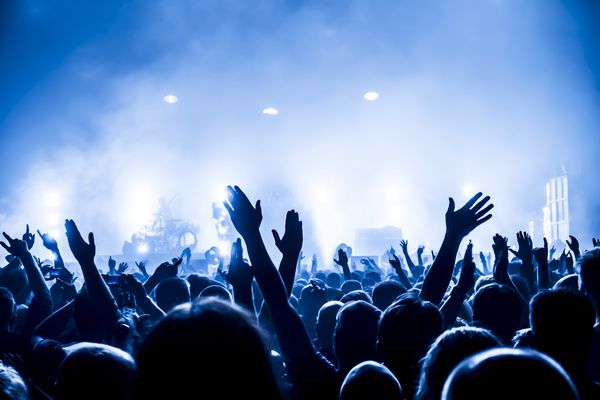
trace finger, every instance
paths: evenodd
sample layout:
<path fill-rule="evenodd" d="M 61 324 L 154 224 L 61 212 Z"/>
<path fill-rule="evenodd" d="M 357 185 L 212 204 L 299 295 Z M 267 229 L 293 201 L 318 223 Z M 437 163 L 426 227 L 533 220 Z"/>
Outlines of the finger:
<path fill-rule="evenodd" d="M 544 248 L 547 252 L 548 250 L 548 243 L 546 238 L 544 236 L 543 240 L 544 244 Z"/>
<path fill-rule="evenodd" d="M 476 225 L 476 227 L 484 223 L 490 219 L 492 218 L 493 214 L 488 214 L 488 215 L 482 218 L 477 220 L 475 227 Z"/>
<path fill-rule="evenodd" d="M 511 249 L 508 250 L 514 255 L 514 256 L 519 257 L 519 255 L 515 250 Z"/>
<path fill-rule="evenodd" d="M 43 235 L 39 230 L 38 228 L 37 233 L 40 237 L 41 238 L 43 239 Z"/>
<path fill-rule="evenodd" d="M 481 196 L 483 195 L 482 192 L 479 192 L 473 196 L 470 200 L 468 200 L 462 208 L 465 209 L 470 209 Z"/>
<path fill-rule="evenodd" d="M 455 208 L 455 203 L 452 197 L 449 198 L 449 203 L 447 211 L 447 213 L 451 213 L 454 212 Z"/>
<path fill-rule="evenodd" d="M 182 258 L 178 258 L 176 262 L 173 265 L 173 266 L 178 267 L 182 262 Z"/>
<path fill-rule="evenodd" d="M 228 212 L 228 213 L 230 216 L 231 217 L 233 213 L 233 209 L 229 204 L 228 202 L 224 201 L 223 203 L 224 207 Z"/>
<path fill-rule="evenodd" d="M 276 246 L 280 247 L 279 246 L 281 242 L 281 241 L 280 237 L 278 233 L 274 228 L 272 231 L 272 235 L 273 235 Z"/>
<path fill-rule="evenodd" d="M 1 241 L 0 240 L 0 244 L 7 252 L 11 253 L 9 246 L 5 243 Z"/>
<path fill-rule="evenodd" d="M 14 240 L 5 232 L 3 232 L 4 237 L 6 238 L 9 243 L 10 243 Z"/>
<path fill-rule="evenodd" d="M 26 224 L 26 234 L 29 235 L 29 226 L 30 225 Z"/>
<path fill-rule="evenodd" d="M 259 217 L 263 218 L 262 217 L 261 201 L 257 200 L 255 204 L 255 208 L 259 216 Z"/>
<path fill-rule="evenodd" d="M 487 196 L 483 198 L 483 199 L 473 206 L 472 211 L 476 212 L 480 209 L 490 200 L 490 196 Z"/>
<path fill-rule="evenodd" d="M 95 242 L 94 235 L 91 231 L 88 235 L 88 237 L 89 245 L 94 247 L 95 249 Z"/>
<path fill-rule="evenodd" d="M 491 204 L 489 205 L 480 211 L 475 214 L 475 218 L 478 219 L 480 218 L 489 212 L 494 206 L 494 204 Z"/>

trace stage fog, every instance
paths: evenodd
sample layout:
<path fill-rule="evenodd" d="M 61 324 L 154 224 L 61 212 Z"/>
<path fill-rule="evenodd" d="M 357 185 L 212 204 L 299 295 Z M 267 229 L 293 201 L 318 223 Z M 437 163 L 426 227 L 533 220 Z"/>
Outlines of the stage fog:
<path fill-rule="evenodd" d="M 479 190 L 492 196 L 494 218 L 473 236 L 476 248 L 488 251 L 493 233 L 535 229 L 536 244 L 540 246 L 546 180 L 566 172 L 570 179 L 572 232 L 585 238 L 598 231 L 599 177 L 598 159 L 599 80 L 579 10 L 568 2 L 507 0 L 402 2 L 344 1 L 112 1 L 90 6 L 69 1 L 69 12 L 39 3 L 34 11 L 9 10 L 20 18 L 8 26 L 34 48 L 16 50 L 17 44 L 5 43 L 4 51 L 29 66 L 21 74 L 33 73 L 39 80 L 14 98 L 6 90 L 1 124 L 4 187 L 1 229 L 27 224 L 63 237 L 65 217 L 75 219 L 83 231 L 94 230 L 99 254 L 120 254 L 124 241 L 145 224 L 152 224 L 161 198 L 170 201 L 173 217 L 198 224 L 199 252 L 218 243 L 212 203 L 221 204 L 227 184 L 238 184 L 254 199 L 263 199 L 265 236 L 283 228 L 286 209 L 296 208 L 304 222 L 307 255 L 314 253 L 327 265 L 338 243 L 354 244 L 356 229 L 398 226 L 412 247 L 422 243 L 437 251 L 444 231 L 444 215 L 450 195 L 460 203 Z M 37 66 L 31 53 L 59 41 L 54 36 L 71 41 L 49 65 Z"/>

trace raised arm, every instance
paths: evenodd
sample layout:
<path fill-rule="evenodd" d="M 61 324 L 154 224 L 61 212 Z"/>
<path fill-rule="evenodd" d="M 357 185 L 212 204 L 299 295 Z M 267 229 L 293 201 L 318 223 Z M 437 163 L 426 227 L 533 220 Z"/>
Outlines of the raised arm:
<path fill-rule="evenodd" d="M 579 259 L 581 255 L 580 246 L 579 242 L 576 237 L 569 235 L 571 236 L 569 236 L 571 240 L 570 243 L 567 239 L 566 243 L 571 251 L 572 251 L 576 261 L 577 260 Z"/>
<path fill-rule="evenodd" d="M 464 301 L 473 289 L 475 282 L 475 264 L 473 260 L 472 253 L 473 244 L 469 243 L 466 249 L 458 282 L 452 289 L 449 296 L 440 309 L 441 312 L 444 318 L 444 324 L 447 329 L 455 323 L 457 316 Z"/>
<path fill-rule="evenodd" d="M 269 256 L 259 231 L 260 224 L 262 220 L 262 212 L 259 200 L 254 207 L 247 197 L 239 187 L 229 187 L 228 192 L 229 202 L 224 203 L 233 224 L 246 243 L 250 259 L 254 269 L 255 277 L 271 313 L 273 325 L 278 338 L 291 377 L 300 392 L 304 395 L 317 395 L 324 378 L 331 379 L 334 367 L 321 357 L 314 347 L 305 329 L 300 317 L 291 306 L 288 301 L 286 289 L 278 272 Z"/>
<path fill-rule="evenodd" d="M 344 281 L 351 280 L 352 278 L 349 266 L 349 260 L 347 255 L 345 251 L 341 248 L 339 249 L 338 250 L 338 258 L 334 259 L 334 263 L 338 265 L 342 268 L 343 273 Z"/>
<path fill-rule="evenodd" d="M 535 248 L 533 251 L 533 255 L 536 261 L 538 267 L 537 270 L 537 275 L 538 291 L 550 288 L 550 280 L 548 264 L 548 243 L 546 238 L 544 238 L 544 246 L 540 248 Z"/>
<path fill-rule="evenodd" d="M 462 208 L 455 210 L 455 204 L 452 198 L 449 199 L 449 205 L 445 216 L 446 224 L 446 232 L 440 249 L 424 279 L 421 297 L 437 305 L 441 302 L 451 279 L 456 255 L 462 239 L 477 227 L 491 218 L 493 214 L 488 214 L 493 207 L 493 204 L 485 205 L 491 198 L 487 196 L 480 200 L 482 193 L 480 192 L 471 198 Z"/>
<path fill-rule="evenodd" d="M 86 243 L 73 220 L 65 220 L 66 233 L 70 249 L 81 267 L 85 283 L 90 296 L 94 301 L 105 306 L 110 308 L 113 312 L 117 312 L 117 305 L 107 285 L 96 267 L 94 259 L 96 251 L 95 241 L 93 233 L 89 232 L 88 239 L 89 243 Z"/>
<path fill-rule="evenodd" d="M 535 269 L 533 263 L 533 246 L 531 237 L 525 232 L 518 232 L 517 235 L 518 250 L 516 251 L 509 249 L 512 254 L 521 259 L 522 263 L 520 272 L 527 282 L 531 293 L 535 293 Z"/>
<path fill-rule="evenodd" d="M 224 274 L 225 278 L 233 287 L 234 299 L 235 303 L 245 308 L 253 315 L 255 315 L 254 305 L 252 291 L 252 284 L 254 277 L 253 269 L 243 260 L 243 251 L 241 241 L 242 240 L 238 239 L 233 244 L 231 250 L 230 262 L 228 267 L 228 271 Z"/>
<path fill-rule="evenodd" d="M 407 240 L 402 240 L 399 244 L 401 248 L 407 264 L 409 270 L 414 279 L 416 280 L 421 276 L 416 276 L 418 275 L 416 267 L 409 254 L 408 249 L 408 244 Z"/>
<path fill-rule="evenodd" d="M 408 290 L 412 288 L 412 284 L 410 282 L 403 269 L 402 268 L 400 260 L 395 253 L 391 253 L 393 258 L 389 259 L 389 262 L 392 267 L 395 271 L 399 278 L 400 283 Z"/>
<path fill-rule="evenodd" d="M 41 233 L 38 229 L 37 232 L 40 237 L 42 241 L 43 246 L 47 249 L 53 254 L 54 262 L 54 268 L 61 268 L 65 269 L 65 265 L 61 254 L 58 247 L 57 241 L 51 236 L 47 233 Z"/>
<path fill-rule="evenodd" d="M 284 283 L 289 298 L 292 291 L 296 269 L 303 242 L 302 220 L 300 222 L 298 213 L 294 210 L 289 210 L 286 215 L 285 230 L 283 237 L 281 238 L 277 231 L 273 228 L 272 232 L 277 248 L 282 252 L 282 259 L 279 268 L 279 272 Z"/>
<path fill-rule="evenodd" d="M 42 296 L 51 299 L 50 292 L 48 287 L 40 270 L 37 266 L 30 252 L 29 251 L 27 243 L 23 240 L 15 238 L 16 239 L 11 238 L 7 233 L 3 233 L 7 243 L 1 241 L 0 244 L 8 252 L 20 260 L 26 272 L 30 287 L 35 297 L 36 296 Z"/>

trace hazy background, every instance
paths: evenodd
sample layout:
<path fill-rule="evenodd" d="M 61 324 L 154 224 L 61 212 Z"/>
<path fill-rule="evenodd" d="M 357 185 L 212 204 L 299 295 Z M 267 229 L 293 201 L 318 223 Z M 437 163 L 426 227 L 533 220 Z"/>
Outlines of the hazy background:
<path fill-rule="evenodd" d="M 462 203 L 470 194 L 480 190 L 493 197 L 495 217 L 473 235 L 479 248 L 487 247 L 495 231 L 510 235 L 534 221 L 540 234 L 545 181 L 565 167 L 570 176 L 572 229 L 587 244 L 592 234 L 600 235 L 600 166 L 600 78 L 599 3 L 570 0 L 426 0 L 422 1 L 318 0 L 156 0 L 150 1 L 6 0 L 0 6 L 0 86 L 1 229 L 20 236 L 26 222 L 41 230 L 63 232 L 63 218 L 74 218 L 83 230 L 95 230 L 100 253 L 119 253 L 123 242 L 141 225 L 151 221 L 160 197 L 178 196 L 172 205 L 175 217 L 193 220 L 201 226 L 201 248 L 208 248 L 216 239 L 210 203 L 221 198 L 226 184 L 239 184 L 253 198 L 280 198 L 265 205 L 265 233 L 273 227 L 283 229 L 285 207 L 301 210 L 308 252 L 316 251 L 327 258 L 337 243 L 354 241 L 354 229 L 399 225 L 414 248 L 419 243 L 439 247 L 448 195 Z M 381 94 L 376 102 L 367 102 L 361 97 L 369 90 Z M 265 107 L 277 107 L 279 116 L 262 115 Z M 180 100 L 168 105 L 162 98 L 171 93 Z"/>

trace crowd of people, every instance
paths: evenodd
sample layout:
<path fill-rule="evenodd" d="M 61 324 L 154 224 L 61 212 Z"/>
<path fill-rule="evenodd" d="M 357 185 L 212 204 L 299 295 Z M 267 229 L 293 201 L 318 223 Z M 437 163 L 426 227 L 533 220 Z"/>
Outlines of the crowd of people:
<path fill-rule="evenodd" d="M 20 239 L 4 233 L 7 264 L 0 271 L 0 399 L 181 399 L 185 398 L 466 400 L 473 399 L 600 399 L 600 329 L 596 322 L 600 313 L 600 242 L 594 239 L 588 251 L 572 236 L 564 252 L 556 258 L 546 241 L 535 249 L 528 233 L 517 232 L 517 248 L 510 248 L 507 237 L 497 234 L 492 238 L 493 260 L 479 253 L 481 267 L 476 267 L 472 244 L 462 242 L 475 228 L 492 218 L 490 198 L 479 193 L 458 209 L 451 198 L 445 216 L 446 231 L 439 250 L 426 265 L 419 249 L 416 265 L 404 240 L 400 245 L 402 255 L 390 249 L 389 267 L 365 260 L 363 270 L 354 269 L 342 247 L 328 269 L 302 268 L 303 229 L 299 214 L 293 210 L 287 212 L 283 236 L 273 230 L 274 243 L 282 254 L 278 268 L 274 264 L 259 230 L 262 219 L 261 201 L 251 202 L 239 187 L 228 187 L 228 200 L 224 205 L 241 239 L 233 243 L 230 255 L 219 260 L 220 267 L 214 277 L 188 271 L 180 257 L 163 263 L 152 270 L 140 261 L 134 274 L 128 274 L 128 265 L 109 259 L 107 274 L 101 273 L 95 262 L 96 251 L 93 232 L 85 240 L 73 220 L 64 221 L 69 247 L 80 268 L 82 286 L 73 284 L 79 272 L 67 269 L 55 239 L 38 231 L 39 241 L 54 254 L 51 266 L 32 255 L 36 236 L 27 229 Z"/>

